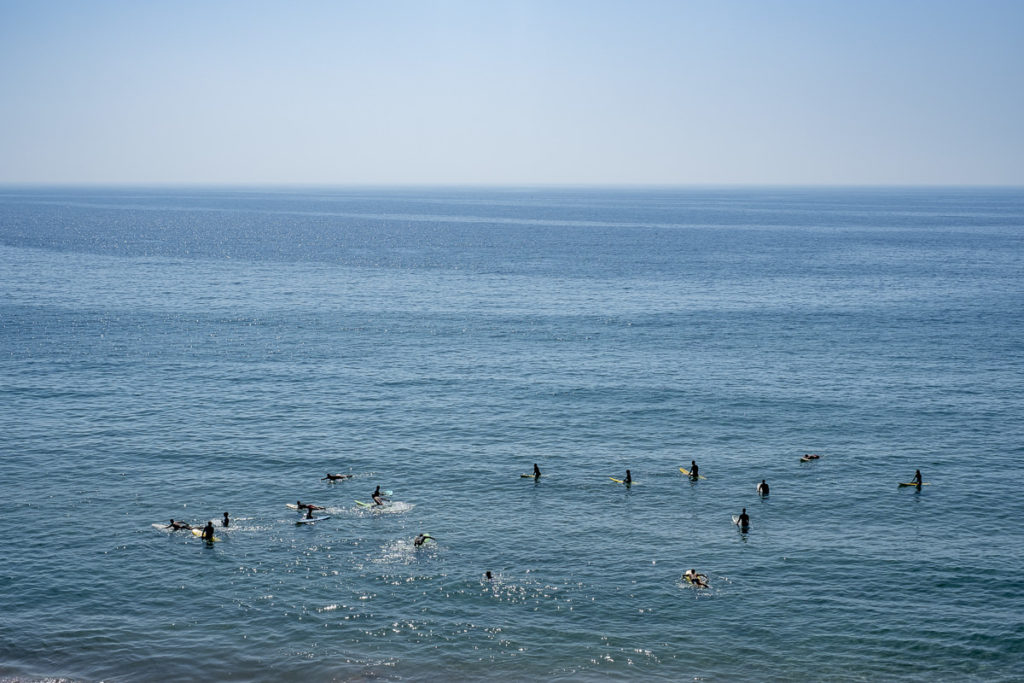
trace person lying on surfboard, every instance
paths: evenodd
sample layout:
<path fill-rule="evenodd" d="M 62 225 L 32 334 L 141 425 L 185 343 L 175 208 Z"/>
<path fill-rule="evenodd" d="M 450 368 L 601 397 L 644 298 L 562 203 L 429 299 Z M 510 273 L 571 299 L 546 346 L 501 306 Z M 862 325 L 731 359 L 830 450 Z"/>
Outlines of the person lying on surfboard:
<path fill-rule="evenodd" d="M 310 504 L 304 504 L 297 500 L 296 507 L 301 510 L 303 509 L 320 510 L 326 509 L 324 507 L 316 505 Z"/>
<path fill-rule="evenodd" d="M 201 536 L 204 540 L 212 541 L 214 538 L 214 526 L 212 520 L 203 528 Z"/>
<path fill-rule="evenodd" d="M 380 486 L 378 484 L 372 496 L 375 505 L 382 506 L 387 499 L 383 497 L 383 495 L 380 490 Z"/>
<path fill-rule="evenodd" d="M 347 474 L 335 474 L 327 473 L 325 477 L 320 480 L 325 480 L 334 481 L 341 480 L 353 477 L 355 475 Z"/>
<path fill-rule="evenodd" d="M 165 528 L 169 528 L 173 530 L 189 530 L 193 528 L 190 524 L 182 522 L 177 522 L 171 517 L 170 522 Z"/>
<path fill-rule="evenodd" d="M 708 583 L 706 581 L 708 577 L 706 575 L 697 573 L 695 569 L 690 569 L 684 574 L 684 578 L 693 585 L 699 588 L 703 588 L 708 587 Z"/>
<path fill-rule="evenodd" d="M 419 547 L 423 545 L 427 540 L 435 540 L 429 533 L 417 535 L 414 540 L 414 546 Z"/>

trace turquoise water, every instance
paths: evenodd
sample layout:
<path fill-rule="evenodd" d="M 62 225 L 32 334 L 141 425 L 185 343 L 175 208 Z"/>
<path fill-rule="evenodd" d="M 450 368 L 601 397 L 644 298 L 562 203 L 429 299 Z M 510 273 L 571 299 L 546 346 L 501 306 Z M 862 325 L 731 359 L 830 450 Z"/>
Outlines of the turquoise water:
<path fill-rule="evenodd" d="M 138 680 L 593 680 L 1021 680 L 1024 669 L 1024 535 L 1015 522 L 1024 514 L 1024 190 L 152 190 L 7 188 L 0 191 L 0 425 L 4 534 L 0 536 L 0 677 Z M 157 528 L 172 517 L 198 524 L 226 512 L 236 521 L 215 544 Z M 302 527 L 285 504 L 299 499 L 324 505 L 332 519 Z M 358 508 L 378 484 L 394 491 L 392 505 L 378 512 Z M 709 575 L 711 589 L 695 591 L 680 579 L 691 566 Z M 692 483 L 677 470 L 693 459 L 707 479 Z M 753 521 L 744 535 L 730 521 L 745 506 Z M 898 490 L 919 467 L 930 486 Z M 636 483 L 628 489 L 609 480 L 629 468 Z M 518 477 L 536 462 L 545 474 L 538 482 Z M 329 471 L 355 475 L 339 484 L 319 481 Z M 411 539 L 423 531 L 438 539 L 417 550 Z M 765 500 L 754 493 L 762 477 L 773 487 Z"/>

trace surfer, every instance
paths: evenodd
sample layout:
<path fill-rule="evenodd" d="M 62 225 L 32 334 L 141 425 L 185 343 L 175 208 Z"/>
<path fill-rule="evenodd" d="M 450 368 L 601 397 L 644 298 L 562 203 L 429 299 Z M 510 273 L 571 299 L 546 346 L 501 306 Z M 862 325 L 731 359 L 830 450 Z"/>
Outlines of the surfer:
<path fill-rule="evenodd" d="M 320 480 L 325 480 L 334 481 L 341 480 L 354 477 L 350 474 L 335 474 L 327 473 L 325 477 Z"/>
<path fill-rule="evenodd" d="M 533 465 L 533 474 L 534 478 L 539 478 L 541 477 L 541 473 L 537 464 L 535 462 Z"/>
<path fill-rule="evenodd" d="M 304 509 L 317 510 L 321 510 L 325 509 L 324 507 L 312 504 L 304 504 L 297 500 L 296 507 L 300 510 Z"/>
<path fill-rule="evenodd" d="M 203 529 L 201 536 L 204 540 L 210 541 L 214 541 L 214 525 L 211 519 Z"/>
<path fill-rule="evenodd" d="M 770 491 L 769 487 L 764 479 L 762 481 L 757 487 L 757 491 L 760 495 L 764 496 L 768 495 Z"/>
<path fill-rule="evenodd" d="M 223 527 L 229 527 L 230 523 L 229 517 L 229 513 L 228 512 L 224 512 L 222 522 L 221 522 Z"/>
<path fill-rule="evenodd" d="M 414 540 L 414 546 L 419 547 L 423 545 L 427 540 L 435 540 L 429 533 L 417 535 Z"/>
<path fill-rule="evenodd" d="M 919 469 L 916 469 L 914 477 L 912 481 L 919 489 L 922 485 L 922 477 L 921 473 Z"/>
<path fill-rule="evenodd" d="M 745 508 L 743 508 L 741 514 L 739 515 L 736 523 L 741 529 L 745 529 L 749 527 L 749 516 L 747 513 Z"/>
<path fill-rule="evenodd" d="M 690 477 L 695 480 L 699 478 L 699 469 L 697 465 L 693 459 L 691 462 Z"/>
<path fill-rule="evenodd" d="M 707 575 L 697 573 L 695 569 L 690 569 L 684 574 L 684 578 L 693 585 L 699 588 L 704 588 L 708 587 L 707 579 Z"/>
<path fill-rule="evenodd" d="M 307 507 L 307 512 L 305 516 L 305 519 L 309 520 L 314 519 L 313 512 L 313 507 L 311 507 L 313 506 Z"/>
<path fill-rule="evenodd" d="M 485 574 L 485 578 L 488 582 L 493 580 L 493 578 L 491 570 L 487 570 Z"/>
<path fill-rule="evenodd" d="M 631 477 L 631 473 L 629 469 L 627 469 L 626 472 L 623 482 L 626 486 L 630 486 L 632 481 Z"/>
<path fill-rule="evenodd" d="M 814 460 L 815 459 L 820 459 L 821 456 L 816 454 L 805 454 L 801 459 L 801 460 L 806 461 Z"/>
<path fill-rule="evenodd" d="M 374 503 L 378 506 L 382 506 L 385 500 L 380 490 L 380 486 L 378 484 L 372 496 Z"/>
<path fill-rule="evenodd" d="M 175 531 L 178 530 L 189 530 L 193 528 L 190 524 L 182 522 L 176 522 L 172 517 L 169 524 L 165 527 Z"/>

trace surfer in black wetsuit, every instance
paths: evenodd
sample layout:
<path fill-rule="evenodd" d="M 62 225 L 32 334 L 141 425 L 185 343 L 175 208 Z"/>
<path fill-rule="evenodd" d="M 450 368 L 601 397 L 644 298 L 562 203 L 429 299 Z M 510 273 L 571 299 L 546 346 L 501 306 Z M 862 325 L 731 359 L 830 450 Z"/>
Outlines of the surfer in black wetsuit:
<path fill-rule="evenodd" d="M 768 495 L 770 490 L 769 487 L 763 478 L 762 481 L 757 487 L 757 491 L 760 495 L 764 496 Z"/>
<path fill-rule="evenodd" d="M 922 485 L 922 476 L 919 469 L 915 471 L 915 475 L 912 481 L 919 489 Z"/>
<path fill-rule="evenodd" d="M 311 507 L 313 506 L 307 507 L 307 512 L 304 518 L 309 520 L 314 519 L 313 512 L 313 507 Z"/>
<path fill-rule="evenodd" d="M 493 578 L 491 570 L 487 570 L 485 574 L 485 580 L 490 581 L 494 580 L 493 579 Z"/>
<path fill-rule="evenodd" d="M 746 529 L 749 528 L 749 516 L 747 513 L 745 508 L 743 508 L 741 513 L 738 517 L 737 525 L 742 529 Z"/>
<path fill-rule="evenodd" d="M 325 477 L 320 480 L 325 480 L 334 481 L 341 480 L 354 477 L 350 474 L 335 474 L 327 473 L 326 477 Z"/>
<path fill-rule="evenodd" d="M 178 530 L 189 530 L 193 528 L 190 524 L 182 522 L 176 522 L 172 517 L 169 524 L 165 527 L 175 531 Z"/>
<path fill-rule="evenodd" d="M 230 523 L 229 517 L 229 513 L 228 512 L 224 512 L 222 522 L 221 522 L 223 527 L 229 527 Z"/>
<path fill-rule="evenodd" d="M 377 485 L 375 490 L 372 496 L 374 503 L 378 506 L 382 506 L 385 500 L 386 500 L 381 493 L 379 484 Z"/>
<path fill-rule="evenodd" d="M 627 486 L 631 485 L 632 480 L 631 477 L 631 473 L 629 469 L 627 469 L 626 472 L 625 478 L 623 482 Z"/>
<path fill-rule="evenodd" d="M 706 581 L 707 577 L 706 575 L 697 573 L 695 569 L 689 569 L 683 576 L 693 585 L 699 588 L 704 588 L 708 587 L 708 583 Z"/>
<path fill-rule="evenodd" d="M 214 541 L 214 526 L 212 520 L 203 528 L 202 534 L 202 539 L 209 541 Z"/>
<path fill-rule="evenodd" d="M 414 546 L 419 547 L 423 545 L 427 540 L 434 540 L 430 534 L 418 534 L 414 540 Z"/>
<path fill-rule="evenodd" d="M 535 463 L 533 466 L 534 478 L 539 478 L 541 477 L 541 473 L 537 464 Z"/>
<path fill-rule="evenodd" d="M 697 465 L 693 459 L 691 462 L 690 477 L 695 480 L 699 478 L 699 469 Z"/>
<path fill-rule="evenodd" d="M 296 507 L 301 510 L 304 509 L 317 510 L 321 510 L 325 509 L 324 507 L 311 504 L 304 504 L 297 500 Z"/>

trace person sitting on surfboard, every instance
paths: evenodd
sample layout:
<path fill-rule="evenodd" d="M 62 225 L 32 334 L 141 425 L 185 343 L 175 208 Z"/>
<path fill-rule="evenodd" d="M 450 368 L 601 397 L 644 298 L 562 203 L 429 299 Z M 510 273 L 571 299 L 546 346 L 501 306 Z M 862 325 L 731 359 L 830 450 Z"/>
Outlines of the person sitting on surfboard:
<path fill-rule="evenodd" d="M 414 546 L 419 547 L 423 545 L 427 540 L 434 540 L 432 536 L 428 534 L 418 534 L 414 540 Z"/>
<path fill-rule="evenodd" d="M 320 510 L 326 509 L 324 507 L 311 504 L 304 504 L 297 500 L 296 507 L 301 510 L 303 509 Z"/>
<path fill-rule="evenodd" d="M 533 465 L 533 474 L 534 478 L 539 478 L 541 475 L 538 465 L 535 462 Z"/>
<path fill-rule="evenodd" d="M 741 513 L 738 517 L 737 524 L 742 528 L 749 527 L 749 516 L 747 513 L 745 508 L 743 508 Z"/>
<path fill-rule="evenodd" d="M 628 486 L 631 485 L 631 473 L 629 469 L 627 469 L 626 472 L 625 479 L 624 477 L 623 483 Z"/>
<path fill-rule="evenodd" d="M 699 475 L 699 469 L 697 465 L 694 460 L 691 460 L 691 466 L 690 475 L 692 479 L 698 479 Z"/>
<path fill-rule="evenodd" d="M 769 487 L 763 478 L 762 481 L 757 487 L 757 492 L 763 496 L 768 495 L 770 490 Z"/>
<path fill-rule="evenodd" d="M 205 540 L 212 541 L 214 538 L 214 528 L 212 520 L 203 528 L 201 537 Z"/>
<path fill-rule="evenodd" d="M 182 522 L 177 522 L 171 517 L 170 522 L 165 528 L 169 528 L 173 530 L 189 530 L 193 528 L 190 524 Z"/>
<path fill-rule="evenodd" d="M 223 527 L 229 527 L 230 523 L 229 516 L 228 512 L 224 512 L 222 522 L 221 522 Z"/>
<path fill-rule="evenodd" d="M 378 484 L 372 496 L 374 503 L 379 506 L 382 506 L 385 500 L 380 490 L 380 486 Z"/>
<path fill-rule="evenodd" d="M 915 484 L 920 488 L 922 484 L 922 476 L 919 469 L 915 471 L 915 475 L 912 481 Z"/>
<path fill-rule="evenodd" d="M 325 477 L 320 480 L 327 480 L 332 481 L 341 480 L 354 477 L 350 474 L 335 474 L 327 473 L 326 477 Z"/>
<path fill-rule="evenodd" d="M 695 569 L 690 569 L 684 574 L 684 578 L 693 585 L 699 588 L 704 588 L 709 586 L 705 579 L 709 578 L 706 575 L 697 573 Z"/>

